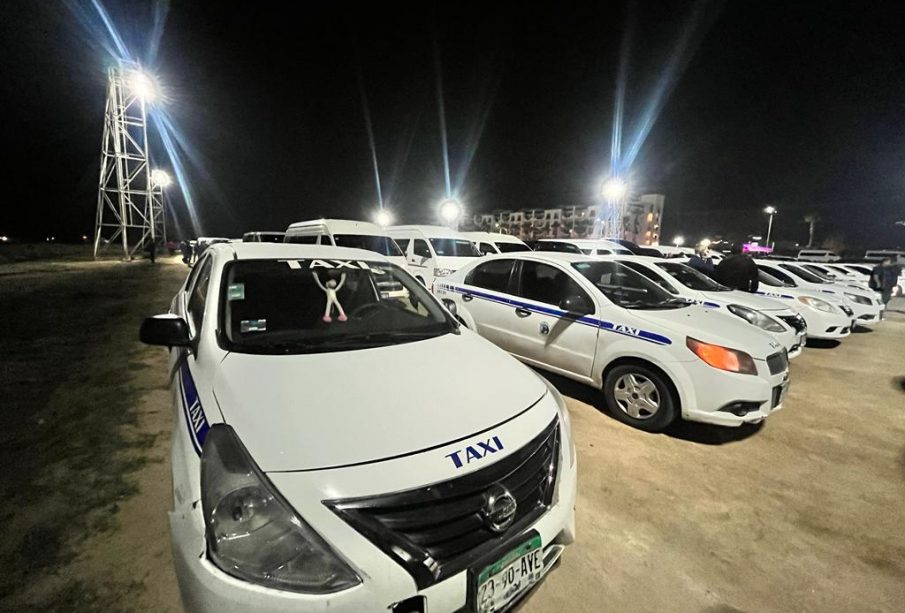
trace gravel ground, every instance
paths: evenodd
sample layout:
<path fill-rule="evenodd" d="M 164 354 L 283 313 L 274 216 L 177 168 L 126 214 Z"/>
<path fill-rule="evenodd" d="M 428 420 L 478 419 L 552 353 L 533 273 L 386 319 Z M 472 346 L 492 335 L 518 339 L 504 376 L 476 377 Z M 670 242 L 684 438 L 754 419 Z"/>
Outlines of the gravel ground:
<path fill-rule="evenodd" d="M 666 434 L 652 435 L 627 428 L 600 410 L 599 394 L 563 379 L 553 379 L 568 398 L 579 457 L 578 540 L 565 554 L 562 563 L 520 609 L 524 612 L 559 611 L 905 611 L 905 359 L 905 300 L 874 331 L 854 334 L 838 347 L 810 347 L 793 363 L 792 386 L 784 408 L 760 427 L 729 430 L 682 423 Z M 166 513 L 171 506 L 168 458 L 170 412 L 164 352 L 133 343 L 122 378 L 127 378 L 131 417 L 116 428 L 122 443 L 113 453 L 131 459 L 120 494 L 113 493 L 108 520 L 83 523 L 63 535 L 63 553 L 30 570 L 24 587 L 0 600 L 0 610 L 137 611 L 181 611 L 170 556 Z M 174 260 L 166 260 L 145 292 L 137 292 L 127 283 L 103 288 L 122 307 L 97 326 L 137 330 L 136 314 L 154 312 L 167 303 L 186 270 Z M 111 275 L 107 268 L 147 264 L 82 264 L 0 269 L 0 290 L 16 283 L 48 292 L 67 284 L 80 296 Z M 46 414 L 48 404 L 65 402 L 65 387 L 106 353 L 103 345 L 73 354 L 66 379 L 47 371 L 35 376 L 47 392 L 20 404 L 37 416 Z M 78 317 L 85 304 L 51 303 L 54 322 Z M 31 466 L 43 484 L 59 469 L 58 463 Z M 87 463 L 83 470 L 104 471 Z M 13 510 L 5 519 L 20 520 Z"/>

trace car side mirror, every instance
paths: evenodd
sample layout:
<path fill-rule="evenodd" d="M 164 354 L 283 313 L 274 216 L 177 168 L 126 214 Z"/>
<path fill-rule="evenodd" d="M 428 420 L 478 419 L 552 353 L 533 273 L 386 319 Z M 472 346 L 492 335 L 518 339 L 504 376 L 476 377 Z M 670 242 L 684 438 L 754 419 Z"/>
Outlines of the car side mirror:
<path fill-rule="evenodd" d="M 175 315 L 169 314 L 164 314 L 147 318 L 142 322 L 139 335 L 141 342 L 151 345 L 157 345 L 169 347 L 185 347 L 191 345 L 188 326 L 185 320 Z"/>
<path fill-rule="evenodd" d="M 562 299 L 559 304 L 559 308 L 567 313 L 567 314 L 580 316 L 590 314 L 594 312 L 594 307 L 586 297 L 581 295 L 570 295 Z"/>
<path fill-rule="evenodd" d="M 448 299 L 443 299 L 443 304 L 447 309 L 454 317 L 458 317 L 457 307 L 456 303 L 452 300 Z"/>

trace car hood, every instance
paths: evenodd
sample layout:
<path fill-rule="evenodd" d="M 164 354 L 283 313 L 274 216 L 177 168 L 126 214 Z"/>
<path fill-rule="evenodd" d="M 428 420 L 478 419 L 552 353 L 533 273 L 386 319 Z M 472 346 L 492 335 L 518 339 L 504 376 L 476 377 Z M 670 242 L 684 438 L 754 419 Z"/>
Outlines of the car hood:
<path fill-rule="evenodd" d="M 788 306 L 777 300 L 738 290 L 726 292 L 704 292 L 705 298 L 729 304 L 736 304 L 760 311 L 775 311 L 788 310 Z"/>
<path fill-rule="evenodd" d="M 635 315 L 659 327 L 651 330 L 656 332 L 665 331 L 674 344 L 685 345 L 685 336 L 690 336 L 702 341 L 744 351 L 757 359 L 764 359 L 778 350 L 780 346 L 768 333 L 731 314 L 696 305 L 668 310 L 632 310 Z"/>
<path fill-rule="evenodd" d="M 264 472 L 318 469 L 366 463 L 417 452 L 465 438 L 508 420 L 534 405 L 546 392 L 546 386 L 537 376 L 503 351 L 469 331 L 388 347 L 329 353 L 277 356 L 230 353 L 222 362 L 214 379 L 214 392 L 226 423 L 231 426 Z"/>

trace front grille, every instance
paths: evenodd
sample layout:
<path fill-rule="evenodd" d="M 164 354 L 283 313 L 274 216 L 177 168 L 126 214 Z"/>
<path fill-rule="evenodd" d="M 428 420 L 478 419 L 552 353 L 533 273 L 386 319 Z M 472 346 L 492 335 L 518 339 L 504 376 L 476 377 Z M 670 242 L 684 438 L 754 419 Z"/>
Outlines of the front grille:
<path fill-rule="evenodd" d="M 769 356 L 767 359 L 767 364 L 771 375 L 775 375 L 783 372 L 788 369 L 788 360 L 787 353 L 785 350 Z"/>
<path fill-rule="evenodd" d="M 471 474 L 416 489 L 373 497 L 323 501 L 327 506 L 409 572 L 420 590 L 467 568 L 478 559 L 535 521 L 552 502 L 558 464 L 560 439 L 558 418 L 534 439 L 507 457 Z M 517 501 L 515 519 L 503 533 L 492 532 L 486 525 L 482 513 L 485 492 L 495 484 L 503 485 Z"/>
<path fill-rule="evenodd" d="M 777 317 L 793 328 L 798 334 L 806 333 L 807 329 L 806 323 L 803 317 L 797 313 L 793 315 L 781 315 Z"/>

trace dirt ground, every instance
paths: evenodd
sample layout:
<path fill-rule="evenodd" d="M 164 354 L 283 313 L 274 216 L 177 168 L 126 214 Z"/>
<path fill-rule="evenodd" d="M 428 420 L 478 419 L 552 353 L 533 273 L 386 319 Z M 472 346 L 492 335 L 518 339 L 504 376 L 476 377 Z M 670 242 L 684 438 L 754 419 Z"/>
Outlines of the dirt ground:
<path fill-rule="evenodd" d="M 905 303 L 874 331 L 854 334 L 839 347 L 811 347 L 793 363 L 792 386 L 784 408 L 761 427 L 729 430 L 682 423 L 666 434 L 652 435 L 626 428 L 605 414 L 594 391 L 561 379 L 553 380 L 567 396 L 579 457 L 578 538 L 561 563 L 520 610 L 524 612 L 563 611 L 905 611 Z M 0 611 L 181 611 L 172 567 L 166 514 L 171 502 L 168 459 L 170 415 L 164 351 L 141 346 L 136 339 L 141 316 L 163 311 L 187 270 L 168 259 L 153 270 L 148 263 L 69 261 L 0 265 L 0 309 L 7 320 L 0 332 L 0 384 L 9 394 L 0 418 L 0 490 L 6 494 L 0 509 L 5 541 L 0 549 Z"/>

